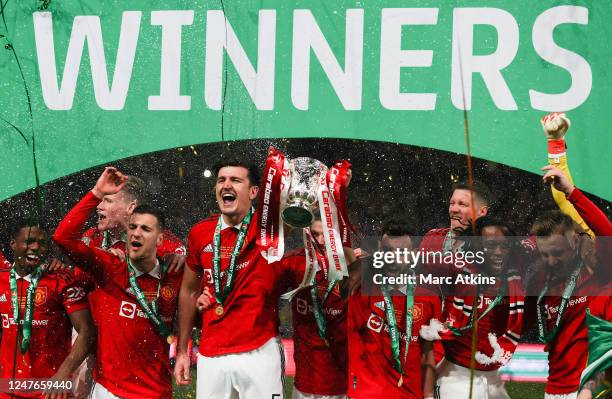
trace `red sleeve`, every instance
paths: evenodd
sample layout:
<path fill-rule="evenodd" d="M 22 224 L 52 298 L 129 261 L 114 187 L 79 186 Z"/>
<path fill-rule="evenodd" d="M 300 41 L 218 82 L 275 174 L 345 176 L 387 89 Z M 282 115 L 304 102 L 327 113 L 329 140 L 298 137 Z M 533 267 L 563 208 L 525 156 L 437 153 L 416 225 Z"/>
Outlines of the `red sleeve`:
<path fill-rule="evenodd" d="M 198 234 L 196 230 L 197 226 L 190 230 L 187 240 L 187 258 L 186 263 L 193 271 L 197 273 L 201 273 L 202 269 L 202 265 L 200 265 L 200 259 L 199 259 L 201 248 L 200 240 L 198 238 Z"/>
<path fill-rule="evenodd" d="M 62 303 L 68 314 L 70 314 L 81 310 L 88 309 L 88 302 L 85 288 L 79 279 L 75 278 L 75 277 L 71 270 L 70 272 L 60 272 L 63 276 L 59 288 Z"/>
<path fill-rule="evenodd" d="M 597 236 L 612 236 L 612 224 L 601 210 L 581 192 L 578 188 L 574 188 L 574 189 L 567 198 L 574 206 L 580 215 Z"/>
<path fill-rule="evenodd" d="M 10 269 L 11 267 L 10 263 L 8 262 L 4 256 L 4 255 L 1 250 L 0 253 L 0 269 Z"/>
<path fill-rule="evenodd" d="M 157 251 L 157 256 L 161 258 L 168 254 L 173 254 L 186 255 L 186 250 L 184 244 L 171 232 L 165 229 L 164 234 L 164 238 L 162 244 Z"/>
<path fill-rule="evenodd" d="M 59 224 L 53 236 L 53 240 L 59 245 L 80 269 L 92 273 L 99 284 L 103 284 L 104 280 L 109 277 L 111 270 L 104 267 L 105 264 L 112 265 L 119 260 L 115 256 L 103 250 L 87 246 L 81 239 L 81 234 L 87 220 L 92 211 L 96 208 L 100 201 L 92 192 L 88 192 L 69 212 Z"/>
<path fill-rule="evenodd" d="M 282 258 L 280 261 L 275 263 L 274 266 L 280 279 L 282 293 L 289 291 L 292 289 L 297 288 L 302 281 L 305 271 L 306 259 L 302 251 L 300 252 L 291 254 Z"/>

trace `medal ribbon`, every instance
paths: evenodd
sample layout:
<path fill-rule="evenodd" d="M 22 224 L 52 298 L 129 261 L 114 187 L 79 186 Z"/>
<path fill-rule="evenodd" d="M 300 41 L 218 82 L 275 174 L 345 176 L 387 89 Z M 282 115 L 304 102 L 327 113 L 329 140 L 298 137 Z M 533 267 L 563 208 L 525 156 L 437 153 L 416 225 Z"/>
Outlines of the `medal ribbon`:
<path fill-rule="evenodd" d="M 537 309 L 538 335 L 539 341 L 543 343 L 548 343 L 555 338 L 559 330 L 562 317 L 568 305 L 572 292 L 574 291 L 579 273 L 582 267 L 582 261 L 579 266 L 571 273 L 566 286 L 563 292 L 561 302 L 553 330 L 547 334 L 546 330 L 547 330 L 542 310 L 541 303 L 542 300 L 549 288 L 549 283 L 550 277 L 547 279 L 545 284 L 537 299 Z"/>
<path fill-rule="evenodd" d="M 325 262 L 326 260 L 317 249 L 319 247 L 315 247 L 316 243 L 311 233 L 310 228 L 305 228 L 303 231 L 303 239 L 305 254 L 305 269 L 303 278 L 298 287 L 293 290 L 281 295 L 282 299 L 292 300 L 292 299 L 298 291 L 315 283 L 315 277 L 317 272 L 321 269 L 326 270 L 327 266 Z"/>
<path fill-rule="evenodd" d="M 405 323 L 406 339 L 406 344 L 404 352 L 403 361 L 400 358 L 400 337 L 398 328 L 396 315 L 392 299 L 389 293 L 389 288 L 385 285 L 382 286 L 382 291 L 385 304 L 385 311 L 388 324 L 391 343 L 392 354 L 394 362 L 394 367 L 400 375 L 400 381 L 402 381 L 403 371 L 403 364 L 406 362 L 412 335 L 413 313 L 414 309 L 414 295 L 415 285 L 407 285 L 406 302 L 406 319 Z"/>
<path fill-rule="evenodd" d="M 232 289 L 237 263 L 237 258 L 244 244 L 247 235 L 247 231 L 252 217 L 252 211 L 250 208 L 243 221 L 234 247 L 230 259 L 230 263 L 226 272 L 226 283 L 222 290 L 221 283 L 221 235 L 222 215 L 220 215 L 214 234 L 213 245 L 213 277 L 215 296 L 218 303 L 222 305 Z"/>
<path fill-rule="evenodd" d="M 504 296 L 505 289 L 503 285 L 501 286 L 500 292 L 488 306 L 482 314 L 477 318 L 477 323 L 487 314 L 501 301 Z M 456 335 L 462 335 L 462 331 L 471 330 L 473 325 L 473 319 L 474 318 L 470 317 L 470 322 L 465 326 L 460 328 L 448 327 Z M 477 306 L 473 306 L 472 312 L 477 312 Z M 476 297 L 479 298 L 478 288 L 477 287 Z M 503 281 L 508 280 L 504 275 Z"/>
<path fill-rule="evenodd" d="M 323 303 L 325 302 L 331 292 L 334 288 L 338 281 L 330 281 L 326 290 L 322 298 L 319 301 L 317 290 L 317 285 L 315 284 L 311 287 L 310 292 L 313 305 L 313 312 L 318 328 L 319 336 L 327 343 L 326 335 L 326 331 L 327 323 L 321 308 Z"/>
<path fill-rule="evenodd" d="M 165 338 L 170 335 L 170 331 L 168 327 L 161 318 L 157 304 L 159 298 L 161 286 L 161 281 L 165 273 L 165 266 L 158 282 L 156 298 L 150 303 L 148 302 L 144 293 L 138 284 L 135 271 L 128 256 L 127 260 L 128 274 L 128 278 L 130 285 L 139 304 L 143 311 L 147 316 L 149 320 L 154 326 L 160 335 Z"/>
<path fill-rule="evenodd" d="M 41 277 L 42 277 L 44 270 L 43 266 L 38 266 L 32 274 L 31 281 L 26 292 L 26 303 L 22 331 L 21 353 L 24 354 L 27 352 L 29 346 L 31 335 L 31 331 L 34 309 L 34 303 L 35 291 Z M 9 280 L 10 285 L 12 306 L 13 306 L 14 319 L 18 328 L 20 324 L 19 313 L 19 304 L 17 288 L 16 273 L 14 267 L 10 269 Z"/>

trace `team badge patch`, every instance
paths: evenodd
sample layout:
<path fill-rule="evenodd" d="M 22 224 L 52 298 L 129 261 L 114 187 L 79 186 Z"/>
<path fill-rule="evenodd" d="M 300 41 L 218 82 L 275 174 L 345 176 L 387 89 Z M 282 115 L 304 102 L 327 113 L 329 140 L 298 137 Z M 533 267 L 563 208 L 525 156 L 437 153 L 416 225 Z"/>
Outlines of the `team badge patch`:
<path fill-rule="evenodd" d="M 383 320 L 378 316 L 374 314 L 371 314 L 367 322 L 367 324 L 368 328 L 375 332 L 379 333 L 382 329 L 383 325 Z"/>
<path fill-rule="evenodd" d="M 176 291 L 170 286 L 165 286 L 161 288 L 160 293 L 161 296 L 164 300 L 169 301 L 173 299 L 176 294 Z"/>
<path fill-rule="evenodd" d="M 37 287 L 34 296 L 34 303 L 37 307 L 45 303 L 47 299 L 47 287 Z"/>
<path fill-rule="evenodd" d="M 421 303 L 415 303 L 413 309 L 412 308 L 413 321 L 417 321 L 421 320 L 423 313 L 423 304 Z"/>

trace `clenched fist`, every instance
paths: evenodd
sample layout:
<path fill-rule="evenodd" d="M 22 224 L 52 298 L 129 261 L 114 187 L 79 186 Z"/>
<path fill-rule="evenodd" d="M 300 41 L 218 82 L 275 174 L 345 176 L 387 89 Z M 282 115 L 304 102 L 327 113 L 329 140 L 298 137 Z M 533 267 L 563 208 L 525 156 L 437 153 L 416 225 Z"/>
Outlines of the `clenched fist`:
<path fill-rule="evenodd" d="M 559 139 L 563 139 L 571 125 L 570 120 L 566 117 L 565 113 L 553 112 L 541 118 L 541 122 L 544 132 L 548 140 Z"/>

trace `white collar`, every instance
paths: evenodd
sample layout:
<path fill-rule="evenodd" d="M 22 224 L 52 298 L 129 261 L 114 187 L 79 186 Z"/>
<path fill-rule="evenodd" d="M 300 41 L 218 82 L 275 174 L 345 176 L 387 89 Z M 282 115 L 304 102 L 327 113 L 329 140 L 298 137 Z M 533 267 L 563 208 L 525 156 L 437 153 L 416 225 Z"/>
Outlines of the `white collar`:
<path fill-rule="evenodd" d="M 32 273 L 29 274 L 25 276 L 21 276 L 16 272 L 15 271 L 16 279 L 17 280 L 22 279 L 28 282 L 28 283 L 32 283 Z"/>
<path fill-rule="evenodd" d="M 136 278 L 144 274 L 147 274 L 154 278 L 159 279 L 161 279 L 161 269 L 160 264 L 158 259 L 156 259 L 156 264 L 154 268 L 150 271 L 147 273 L 144 272 L 135 267 L 133 267 L 135 276 Z"/>
<path fill-rule="evenodd" d="M 22 279 L 28 282 L 28 283 L 32 283 L 32 276 L 34 272 L 35 271 L 33 271 L 29 274 L 25 276 L 21 276 L 20 274 L 15 271 L 16 280 Z M 13 263 L 12 266 L 13 270 L 15 267 L 15 263 Z"/>

